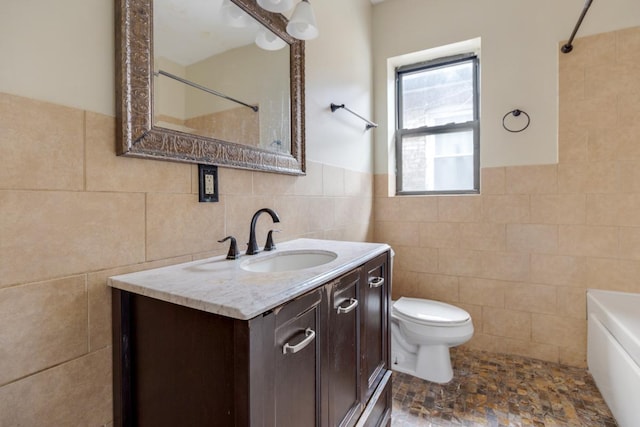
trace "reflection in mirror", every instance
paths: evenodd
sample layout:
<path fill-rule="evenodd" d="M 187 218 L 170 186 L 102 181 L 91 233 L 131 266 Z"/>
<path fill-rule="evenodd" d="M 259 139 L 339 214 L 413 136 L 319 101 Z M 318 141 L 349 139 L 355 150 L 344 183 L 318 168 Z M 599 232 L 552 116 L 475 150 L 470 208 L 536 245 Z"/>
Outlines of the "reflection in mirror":
<path fill-rule="evenodd" d="M 153 95 L 154 103 L 153 126 L 278 152 L 287 153 L 291 152 L 291 115 L 289 81 L 290 50 L 288 44 L 229 0 L 153 0 L 154 26 L 153 60 L 154 74 Z"/>
<path fill-rule="evenodd" d="M 132 157 L 214 165 L 296 175 L 305 174 L 304 47 L 304 42 L 294 38 L 286 32 L 287 20 L 282 14 L 269 12 L 258 6 L 256 0 L 219 0 L 215 9 L 191 9 L 184 0 L 174 0 L 167 4 L 175 19 L 167 21 L 172 32 L 184 25 L 185 18 L 199 14 L 208 16 L 205 22 L 222 13 L 228 17 L 222 39 L 227 41 L 240 24 L 254 27 L 254 31 L 242 45 L 229 46 L 219 51 L 228 57 L 245 49 L 254 49 L 253 59 L 233 65 L 230 61 L 216 61 L 215 69 L 185 70 L 197 63 L 206 64 L 215 53 L 184 59 L 165 52 L 154 56 L 154 42 L 161 46 L 167 43 L 154 28 L 154 0 L 117 0 L 115 4 L 116 40 L 116 83 L 117 91 L 116 116 L 117 154 Z M 253 125 L 232 123 L 231 132 L 253 128 L 253 137 L 227 133 L 226 126 L 218 127 L 211 117 L 225 110 L 231 111 L 230 116 L 217 119 L 225 124 L 238 119 L 232 111 L 239 108 L 254 121 Z M 199 38 L 207 40 L 210 27 L 202 27 L 197 21 L 188 21 L 196 31 L 191 31 L 193 39 L 181 39 L 168 32 L 168 40 L 176 40 L 175 52 L 188 53 Z M 211 94 L 223 93 L 244 103 L 238 104 Z M 278 65 L 278 79 L 268 74 L 268 70 Z M 226 76 L 229 86 L 212 78 L 219 75 Z M 207 125 L 192 123 L 193 119 L 206 117 Z M 215 129 L 214 136 L 204 136 L 207 126 Z M 266 64 L 256 59 L 267 54 L 272 55 Z M 242 105 L 258 105 L 258 114 Z M 189 0 L 206 4 L 214 0 Z M 257 43 L 265 49 L 256 48 L 252 43 Z M 203 90 L 192 87 L 196 82 Z M 171 68 L 160 74 L 162 67 Z M 218 106 L 220 102 L 228 103 L 225 107 Z M 238 83 L 237 79 L 242 76 L 246 79 Z"/>

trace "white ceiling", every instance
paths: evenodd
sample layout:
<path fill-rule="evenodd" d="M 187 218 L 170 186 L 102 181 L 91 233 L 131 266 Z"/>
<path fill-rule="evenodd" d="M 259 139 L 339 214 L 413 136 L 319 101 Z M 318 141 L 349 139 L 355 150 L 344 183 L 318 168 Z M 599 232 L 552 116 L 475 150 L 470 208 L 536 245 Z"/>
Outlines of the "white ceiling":
<path fill-rule="evenodd" d="M 154 56 L 159 57 L 165 57 L 183 66 L 187 66 L 219 53 L 235 48 L 248 45 L 254 42 L 256 33 L 261 24 L 251 18 L 252 24 L 246 28 L 234 28 L 229 26 L 222 14 L 223 0 L 154 0 Z M 385 0 L 370 0 L 372 4 L 379 4 Z"/>
<path fill-rule="evenodd" d="M 168 58 L 184 66 L 189 65 L 219 53 L 235 48 L 253 43 L 260 24 L 255 20 L 246 28 L 231 28 L 224 19 L 221 11 L 223 0 L 154 0 L 154 56 Z"/>

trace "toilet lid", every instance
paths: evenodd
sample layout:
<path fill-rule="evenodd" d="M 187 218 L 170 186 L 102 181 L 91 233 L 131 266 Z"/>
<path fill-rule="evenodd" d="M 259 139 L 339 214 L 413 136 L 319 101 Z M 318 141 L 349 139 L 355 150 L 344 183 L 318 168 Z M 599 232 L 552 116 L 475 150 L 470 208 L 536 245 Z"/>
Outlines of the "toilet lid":
<path fill-rule="evenodd" d="M 470 315 L 463 309 L 441 302 L 429 300 L 413 298 L 402 297 L 393 304 L 393 311 L 398 316 L 414 322 L 425 324 L 445 324 L 449 325 L 458 324 L 466 322 L 470 319 Z"/>

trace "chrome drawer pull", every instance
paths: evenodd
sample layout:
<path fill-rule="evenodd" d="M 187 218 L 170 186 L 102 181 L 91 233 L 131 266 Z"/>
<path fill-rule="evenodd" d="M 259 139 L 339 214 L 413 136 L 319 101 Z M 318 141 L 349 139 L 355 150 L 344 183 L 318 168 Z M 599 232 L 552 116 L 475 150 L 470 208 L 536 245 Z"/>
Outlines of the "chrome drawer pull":
<path fill-rule="evenodd" d="M 377 288 L 383 285 L 385 281 L 383 277 L 373 277 L 369 279 L 369 284 L 370 288 Z"/>
<path fill-rule="evenodd" d="M 344 307 L 338 306 L 337 309 L 337 313 L 340 314 L 348 313 L 355 309 L 358 305 L 358 300 L 353 298 L 349 299 L 350 303 L 348 306 Z"/>
<path fill-rule="evenodd" d="M 293 346 L 286 342 L 283 347 L 283 354 L 296 353 L 303 349 L 314 340 L 315 336 L 315 331 L 308 327 L 305 331 L 305 338 L 299 343 Z"/>

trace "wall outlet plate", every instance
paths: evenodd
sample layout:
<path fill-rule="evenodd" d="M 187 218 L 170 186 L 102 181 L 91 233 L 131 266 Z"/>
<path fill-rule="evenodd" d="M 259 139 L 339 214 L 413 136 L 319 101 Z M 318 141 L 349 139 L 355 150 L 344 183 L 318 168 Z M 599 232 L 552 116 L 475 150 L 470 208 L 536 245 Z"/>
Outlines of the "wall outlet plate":
<path fill-rule="evenodd" d="M 219 202 L 218 193 L 218 173 L 217 166 L 200 164 L 198 165 L 199 187 L 199 202 Z"/>

